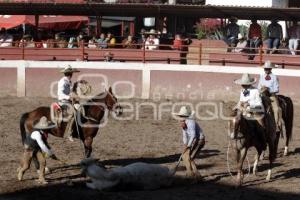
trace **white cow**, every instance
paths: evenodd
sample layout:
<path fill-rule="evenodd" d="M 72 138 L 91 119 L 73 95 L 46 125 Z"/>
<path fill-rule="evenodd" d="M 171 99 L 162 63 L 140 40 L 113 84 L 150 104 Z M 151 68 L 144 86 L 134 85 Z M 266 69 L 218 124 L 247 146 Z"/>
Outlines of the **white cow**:
<path fill-rule="evenodd" d="M 173 176 L 177 170 L 169 170 L 167 167 L 155 164 L 150 164 L 139 162 L 135 163 L 122 167 L 114 168 L 110 169 L 106 169 L 97 165 L 96 160 L 89 158 L 81 161 L 82 172 L 91 178 L 91 182 L 87 182 L 86 185 L 89 188 L 93 189 L 102 190 L 111 188 L 115 186 L 123 186 L 127 187 L 130 186 L 135 188 L 139 188 L 147 190 L 151 190 L 156 189 L 162 187 L 171 185 Z"/>

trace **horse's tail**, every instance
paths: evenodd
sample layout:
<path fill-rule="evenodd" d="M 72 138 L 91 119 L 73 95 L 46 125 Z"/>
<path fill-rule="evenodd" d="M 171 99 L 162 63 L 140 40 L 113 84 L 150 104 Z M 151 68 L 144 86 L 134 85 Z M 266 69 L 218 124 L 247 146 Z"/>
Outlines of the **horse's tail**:
<path fill-rule="evenodd" d="M 292 138 L 293 126 L 294 110 L 294 106 L 292 101 L 290 97 L 282 96 L 284 95 L 279 95 L 280 101 L 281 99 L 280 104 L 281 104 L 280 106 L 282 109 L 283 116 L 283 120 L 285 124 L 286 133 L 287 141 L 290 141 Z"/>
<path fill-rule="evenodd" d="M 26 138 L 26 132 L 25 123 L 29 115 L 29 113 L 25 113 L 23 114 L 22 115 L 20 121 L 20 131 L 22 142 L 23 146 Z"/>
<path fill-rule="evenodd" d="M 285 99 L 287 104 L 287 109 L 286 107 L 287 114 L 286 112 L 287 119 L 285 123 L 286 127 L 286 135 L 288 140 L 290 141 L 292 138 L 293 126 L 294 110 L 294 106 L 292 101 L 290 97 L 286 97 Z"/>

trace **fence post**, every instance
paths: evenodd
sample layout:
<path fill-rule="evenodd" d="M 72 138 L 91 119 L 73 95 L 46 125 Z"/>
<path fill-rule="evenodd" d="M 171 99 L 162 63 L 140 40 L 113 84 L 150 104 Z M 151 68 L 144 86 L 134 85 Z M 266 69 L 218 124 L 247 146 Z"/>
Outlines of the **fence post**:
<path fill-rule="evenodd" d="M 171 63 L 171 59 L 169 58 L 167 58 L 167 64 L 170 64 Z"/>
<path fill-rule="evenodd" d="M 143 43 L 143 53 L 142 62 L 145 63 L 145 40 Z"/>
<path fill-rule="evenodd" d="M 84 46 L 84 41 L 82 39 L 81 43 L 82 47 L 82 61 L 84 61 L 84 55 L 85 51 Z"/>
<path fill-rule="evenodd" d="M 263 56 L 263 52 L 262 45 L 260 45 L 259 52 L 259 65 L 262 66 Z"/>
<path fill-rule="evenodd" d="M 202 63 L 202 43 L 199 43 L 199 65 L 203 64 Z"/>
<path fill-rule="evenodd" d="M 25 60 L 25 48 L 24 45 L 25 47 L 24 41 L 23 39 L 22 46 L 22 60 Z"/>
<path fill-rule="evenodd" d="M 222 66 L 225 66 L 226 64 L 224 57 L 222 60 Z"/>

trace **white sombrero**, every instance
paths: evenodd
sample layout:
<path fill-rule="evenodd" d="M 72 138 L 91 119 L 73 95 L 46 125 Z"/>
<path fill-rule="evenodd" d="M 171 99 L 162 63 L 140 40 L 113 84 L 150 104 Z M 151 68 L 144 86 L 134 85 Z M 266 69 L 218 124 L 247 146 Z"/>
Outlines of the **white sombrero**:
<path fill-rule="evenodd" d="M 47 119 L 44 115 L 43 118 L 42 116 L 38 122 L 34 124 L 33 128 L 38 129 L 51 129 L 57 126 L 52 122 L 47 120 Z"/>
<path fill-rule="evenodd" d="M 266 61 L 264 65 L 262 67 L 265 69 L 269 69 L 276 68 L 275 64 L 268 60 L 269 61 Z"/>
<path fill-rule="evenodd" d="M 71 73 L 80 72 L 80 71 L 74 68 L 73 69 L 71 65 L 69 65 L 62 70 L 59 71 L 62 73 Z"/>
<path fill-rule="evenodd" d="M 241 79 L 238 79 L 234 81 L 236 84 L 241 85 L 251 85 L 255 83 L 256 81 L 256 79 L 251 77 L 250 75 L 245 73 L 246 74 L 243 74 Z"/>
<path fill-rule="evenodd" d="M 144 32 L 144 34 L 153 35 L 159 35 L 160 33 L 153 29 L 152 29 L 148 32 Z"/>
<path fill-rule="evenodd" d="M 190 118 L 190 119 L 194 118 L 195 113 L 193 110 L 192 112 L 190 108 L 186 106 L 183 106 L 179 109 L 181 110 L 177 113 L 171 113 L 174 115 L 181 118 Z"/>

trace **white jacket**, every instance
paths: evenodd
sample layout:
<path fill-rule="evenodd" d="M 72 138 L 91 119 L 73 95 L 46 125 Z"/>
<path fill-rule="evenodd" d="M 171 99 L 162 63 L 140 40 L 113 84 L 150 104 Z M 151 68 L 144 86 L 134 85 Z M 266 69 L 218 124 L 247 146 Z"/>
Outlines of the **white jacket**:
<path fill-rule="evenodd" d="M 63 77 L 59 80 L 58 85 L 58 92 L 57 90 L 58 99 L 59 101 L 66 100 L 70 100 L 70 95 L 72 87 L 72 83 L 71 80 L 70 81 L 67 77 Z"/>

